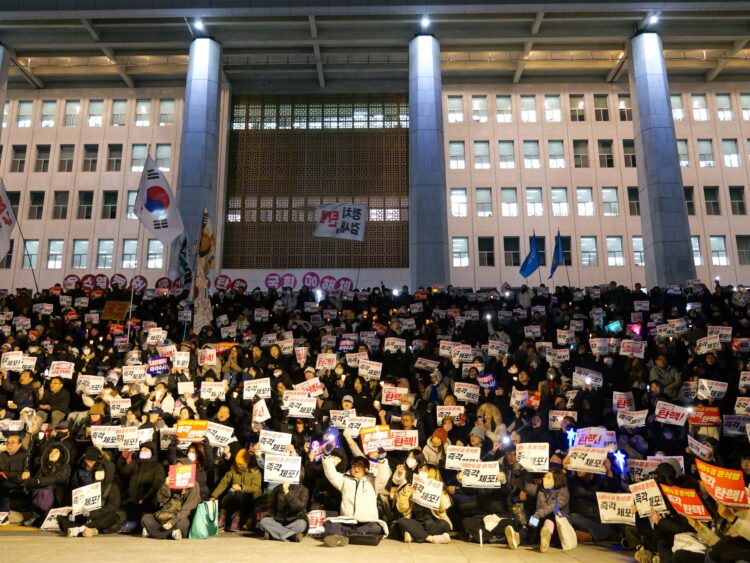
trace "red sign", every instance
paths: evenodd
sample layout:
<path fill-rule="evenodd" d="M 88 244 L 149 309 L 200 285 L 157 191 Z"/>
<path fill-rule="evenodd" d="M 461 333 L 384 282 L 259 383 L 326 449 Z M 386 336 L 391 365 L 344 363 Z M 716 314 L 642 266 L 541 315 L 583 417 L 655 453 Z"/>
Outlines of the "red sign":
<path fill-rule="evenodd" d="M 63 282 L 63 286 L 66 290 L 70 290 L 75 288 L 76 284 L 80 282 L 80 278 L 74 274 L 70 274 L 64 278 Z"/>
<path fill-rule="evenodd" d="M 248 287 L 247 281 L 241 278 L 237 278 L 239 279 L 234 280 L 231 287 L 234 292 L 240 294 L 244 294 Z"/>
<path fill-rule="evenodd" d="M 293 289 L 297 286 L 297 281 L 296 276 L 290 273 L 286 273 L 281 276 L 280 282 L 282 287 L 289 287 Z"/>
<path fill-rule="evenodd" d="M 302 278 L 302 285 L 306 286 L 311 289 L 317 288 L 320 283 L 320 277 L 314 272 L 307 272 Z"/>
<path fill-rule="evenodd" d="M 337 279 L 329 275 L 324 277 L 320 281 L 320 288 L 324 291 L 328 292 L 333 291 L 336 287 Z"/>
<path fill-rule="evenodd" d="M 81 285 L 85 291 L 89 291 L 93 290 L 96 285 L 96 279 L 94 275 L 88 274 L 81 279 Z"/>
<path fill-rule="evenodd" d="M 228 290 L 231 285 L 231 279 L 226 275 L 223 274 L 215 276 L 214 285 L 216 289 L 220 291 L 224 291 Z"/>
<path fill-rule="evenodd" d="M 688 422 L 692 425 L 699 426 L 717 426 L 721 425 L 721 416 L 719 407 L 699 406 L 693 406 L 693 412 L 689 414 Z"/>
<path fill-rule="evenodd" d="M 123 288 L 127 287 L 127 280 L 126 276 L 121 273 L 117 273 L 112 276 L 110 280 L 110 285 L 118 287 Z"/>
<path fill-rule="evenodd" d="M 346 277 L 342 277 L 337 280 L 335 287 L 335 289 L 341 291 L 346 292 L 352 290 L 354 286 L 354 282 L 350 278 Z"/>
<path fill-rule="evenodd" d="M 167 484 L 170 489 L 180 489 L 191 488 L 195 485 L 196 477 L 196 465 L 194 464 L 186 465 L 181 464 L 177 465 L 170 465 L 169 470 Z"/>
<path fill-rule="evenodd" d="M 146 278 L 142 275 L 138 275 L 133 278 L 131 284 L 132 282 L 133 292 L 140 294 L 144 292 L 148 286 L 148 282 Z"/>
<path fill-rule="evenodd" d="M 107 289 L 107 288 L 109 284 L 109 278 L 104 274 L 98 274 L 95 279 L 96 286 L 102 289 Z"/>
<path fill-rule="evenodd" d="M 162 277 L 157 280 L 155 284 L 155 288 L 160 289 L 164 289 L 168 291 L 171 287 L 172 282 L 169 278 L 165 277 Z"/>
<path fill-rule="evenodd" d="M 742 471 L 727 469 L 711 465 L 696 458 L 695 461 L 701 480 L 705 485 L 707 491 L 716 501 L 731 507 L 740 507 L 745 508 L 750 507 L 746 490 L 744 486 L 744 481 Z"/>
<path fill-rule="evenodd" d="M 281 287 L 280 282 L 281 284 L 281 279 L 278 273 L 269 273 L 265 279 L 265 285 L 267 289 L 277 289 Z"/>
<path fill-rule="evenodd" d="M 708 512 L 694 489 L 690 489 L 677 487 L 671 487 L 663 484 L 659 484 L 665 496 L 672 506 L 680 515 L 697 520 L 709 521 L 713 518 Z"/>

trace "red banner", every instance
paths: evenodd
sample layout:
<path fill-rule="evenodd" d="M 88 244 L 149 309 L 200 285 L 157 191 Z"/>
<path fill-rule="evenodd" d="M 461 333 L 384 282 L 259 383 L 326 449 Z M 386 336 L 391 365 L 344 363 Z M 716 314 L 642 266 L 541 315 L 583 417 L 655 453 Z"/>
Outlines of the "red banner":
<path fill-rule="evenodd" d="M 688 422 L 692 425 L 699 426 L 721 426 L 721 417 L 719 407 L 699 406 L 693 406 L 693 412 L 689 414 Z"/>
<path fill-rule="evenodd" d="M 711 465 L 696 458 L 695 462 L 701 479 L 704 483 L 709 494 L 718 502 L 733 507 L 741 507 L 745 508 L 750 507 L 742 473 L 742 471 L 727 469 Z"/>
<path fill-rule="evenodd" d="M 709 521 L 713 518 L 708 512 L 694 489 L 690 489 L 677 487 L 673 487 L 661 484 L 661 488 L 665 496 L 672 506 L 680 515 L 697 520 Z"/>

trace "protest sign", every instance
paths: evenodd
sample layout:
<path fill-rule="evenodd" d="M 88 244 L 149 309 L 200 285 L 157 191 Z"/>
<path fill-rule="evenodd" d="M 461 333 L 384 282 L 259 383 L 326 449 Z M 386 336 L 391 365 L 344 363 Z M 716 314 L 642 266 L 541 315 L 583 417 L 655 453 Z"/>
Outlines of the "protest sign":
<path fill-rule="evenodd" d="M 392 451 L 409 451 L 415 448 L 418 448 L 418 430 L 391 430 L 391 443 L 388 449 Z"/>
<path fill-rule="evenodd" d="M 56 377 L 59 377 L 63 379 L 72 379 L 75 367 L 75 366 L 72 362 L 60 361 L 53 361 L 50 366 L 48 375 L 46 377 L 49 379 Z"/>
<path fill-rule="evenodd" d="M 333 410 L 329 411 L 330 421 L 331 425 L 336 428 L 342 429 L 346 428 L 346 422 L 350 416 L 356 416 L 356 412 L 353 408 L 348 410 Z"/>
<path fill-rule="evenodd" d="M 187 465 L 181 464 L 175 464 L 169 466 L 168 472 L 167 485 L 169 489 L 182 489 L 191 488 L 195 485 L 196 479 L 196 465 L 194 464 Z"/>
<path fill-rule="evenodd" d="M 701 459 L 705 461 L 712 461 L 713 457 L 712 450 L 708 445 L 704 444 L 689 434 L 688 435 L 688 446 L 691 452 L 696 456 Z"/>
<path fill-rule="evenodd" d="M 460 416 L 464 414 L 465 408 L 464 406 L 440 406 L 440 405 L 436 407 L 437 422 L 438 426 L 442 425 L 442 421 L 444 417 L 448 416 L 453 418 L 454 422 L 458 422 Z"/>
<path fill-rule="evenodd" d="M 731 342 L 732 338 L 732 326 L 723 326 L 707 325 L 707 336 L 718 336 L 720 342 Z"/>
<path fill-rule="evenodd" d="M 575 421 L 577 421 L 577 411 L 554 410 L 550 410 L 549 413 L 549 426 L 548 424 L 550 430 L 560 430 L 561 426 L 561 422 L 563 418 L 567 417 L 571 417 Z"/>
<path fill-rule="evenodd" d="M 91 484 L 77 488 L 72 490 L 72 501 L 71 506 L 73 515 L 80 515 L 84 510 L 90 513 L 102 507 L 101 482 L 98 481 Z"/>
<path fill-rule="evenodd" d="M 301 456 L 291 455 L 265 454 L 264 477 L 264 482 L 273 483 L 286 483 L 295 484 L 299 483 L 301 470 Z"/>
<path fill-rule="evenodd" d="M 662 401 L 658 401 L 655 409 L 656 421 L 672 425 L 683 426 L 687 420 L 688 414 L 688 409 Z"/>
<path fill-rule="evenodd" d="M 223 401 L 225 400 L 225 393 L 226 391 L 224 381 L 202 381 L 200 389 L 200 398 L 204 400 L 212 401 L 216 400 Z"/>
<path fill-rule="evenodd" d="M 287 402 L 288 417 L 305 418 L 314 418 L 315 409 L 317 408 L 317 399 L 314 397 L 294 397 Z"/>
<path fill-rule="evenodd" d="M 203 440 L 207 432 L 208 426 L 208 420 L 181 420 L 176 422 L 175 427 L 177 439 L 181 441 L 198 442 Z"/>
<path fill-rule="evenodd" d="M 579 471 L 597 474 L 606 474 L 606 469 L 604 463 L 607 458 L 607 450 L 602 448 L 596 448 L 581 446 L 569 448 L 568 454 L 569 460 L 568 471 Z"/>
<path fill-rule="evenodd" d="M 692 518 L 699 521 L 710 521 L 713 519 L 700 499 L 694 489 L 684 488 L 660 484 L 662 491 L 669 502 L 677 513 L 687 518 Z"/>
<path fill-rule="evenodd" d="M 209 420 L 206 435 L 210 445 L 216 447 L 223 447 L 228 445 L 232 440 L 232 436 L 235 429 Z"/>
<path fill-rule="evenodd" d="M 709 352 L 721 349 L 721 345 L 720 340 L 718 335 L 714 335 L 699 339 L 696 342 L 696 354 L 701 355 L 705 354 Z"/>
<path fill-rule="evenodd" d="M 634 503 L 632 494 L 628 493 L 616 493 L 596 492 L 600 521 L 603 524 L 618 524 L 635 525 L 635 515 L 632 509 Z"/>
<path fill-rule="evenodd" d="M 637 508 L 639 516 L 645 518 L 650 516 L 652 511 L 660 514 L 668 511 L 666 504 L 657 484 L 652 478 L 647 480 L 634 483 L 629 486 L 630 492 L 633 497 L 633 501 Z"/>
<path fill-rule="evenodd" d="M 434 479 L 422 476 L 418 473 L 414 473 L 412 477 L 412 492 L 411 499 L 417 504 L 436 511 L 439 507 L 443 489 L 443 483 Z"/>
<path fill-rule="evenodd" d="M 53 508 L 47 513 L 43 522 L 40 528 L 43 531 L 60 531 L 58 520 L 58 516 L 67 517 L 71 512 L 73 507 L 67 506 L 69 507 Z"/>
<path fill-rule="evenodd" d="M 401 401 L 401 396 L 409 394 L 409 388 L 398 387 L 387 385 L 382 388 L 381 404 L 387 406 L 399 406 Z"/>
<path fill-rule="evenodd" d="M 178 381 L 177 386 L 178 395 L 183 396 L 192 396 L 195 392 L 195 386 L 193 381 Z"/>
<path fill-rule="evenodd" d="M 351 433 L 354 438 L 358 437 L 361 429 L 375 426 L 377 420 L 373 417 L 363 416 L 349 416 L 346 422 L 346 429 Z"/>
<path fill-rule="evenodd" d="M 250 400 L 256 397 L 263 399 L 271 399 L 271 389 L 270 378 L 261 378 L 248 380 L 243 382 L 243 400 Z"/>
<path fill-rule="evenodd" d="M 648 460 L 628 459 L 627 463 L 628 465 L 628 472 L 632 481 L 635 482 L 639 482 L 650 478 L 655 472 L 660 462 L 656 460 Z"/>
<path fill-rule="evenodd" d="M 216 350 L 212 348 L 204 348 L 199 350 L 198 357 L 198 362 L 199 366 L 212 365 L 216 364 Z"/>
<path fill-rule="evenodd" d="M 697 459 L 695 461 L 701 481 L 703 481 L 707 491 L 717 502 L 731 507 L 746 508 L 750 507 L 747 492 L 745 488 L 743 475 L 741 470 L 726 469 L 712 465 Z"/>
<path fill-rule="evenodd" d="M 622 340 L 620 348 L 620 355 L 621 355 L 643 359 L 645 354 L 646 345 L 646 341 Z"/>
<path fill-rule="evenodd" d="M 517 461 L 527 471 L 536 473 L 549 471 L 549 443 L 521 443 L 517 444 L 516 449 Z"/>
<path fill-rule="evenodd" d="M 366 379 L 369 380 L 376 380 L 380 379 L 381 374 L 383 365 L 382 363 L 368 360 L 360 360 L 359 364 L 358 373 Z"/>
<path fill-rule="evenodd" d="M 380 448 L 387 449 L 391 444 L 391 438 L 390 427 L 387 425 L 379 425 L 366 428 L 362 428 L 360 431 L 360 438 L 362 445 L 362 450 L 366 456 L 376 453 Z"/>
<path fill-rule="evenodd" d="M 458 401 L 463 401 L 474 404 L 478 403 L 480 395 L 480 386 L 468 383 L 458 382 L 454 384 L 454 394 Z"/>
<path fill-rule="evenodd" d="M 271 416 L 264 399 L 261 399 L 253 405 L 252 418 L 253 422 L 262 423 L 271 418 Z"/>
<path fill-rule="evenodd" d="M 277 432 L 264 429 L 261 429 L 258 441 L 261 452 L 269 454 L 287 454 L 288 452 L 287 446 L 291 444 L 292 435 L 284 432 Z"/>
<path fill-rule="evenodd" d="M 635 406 L 634 396 L 632 392 L 623 392 L 613 391 L 613 411 L 617 412 L 620 411 L 630 411 L 634 410 Z"/>
<path fill-rule="evenodd" d="M 445 468 L 451 470 L 461 470 L 461 464 L 465 461 L 480 461 L 481 452 L 481 448 L 475 447 L 467 447 L 448 445 L 445 449 Z"/>
<path fill-rule="evenodd" d="M 500 488 L 501 484 L 498 477 L 499 473 L 499 464 L 497 461 L 491 462 L 484 462 L 466 461 L 461 463 L 461 483 L 463 487 L 474 488 Z"/>
<path fill-rule="evenodd" d="M 720 400 L 725 396 L 727 389 L 729 383 L 700 378 L 698 381 L 697 397 L 702 400 Z"/>
<path fill-rule="evenodd" d="M 644 410 L 640 411 L 617 411 L 617 422 L 619 427 L 629 427 L 633 428 L 638 427 L 643 427 L 646 425 L 646 421 L 648 414 L 648 410 Z"/>

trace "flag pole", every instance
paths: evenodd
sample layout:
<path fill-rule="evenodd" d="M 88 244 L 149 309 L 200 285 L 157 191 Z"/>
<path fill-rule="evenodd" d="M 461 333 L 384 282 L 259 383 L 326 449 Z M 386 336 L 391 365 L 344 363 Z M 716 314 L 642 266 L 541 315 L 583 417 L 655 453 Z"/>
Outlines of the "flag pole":
<path fill-rule="evenodd" d="M 201 235 L 203 228 L 203 220 L 206 215 L 205 203 L 200 222 L 195 246 L 195 250 L 193 254 L 193 262 L 191 280 L 190 289 L 188 295 L 188 303 L 192 313 L 194 314 L 194 304 L 193 293 L 195 285 L 195 281 L 197 276 L 197 264 Z M 186 338 L 187 330 L 187 326 L 190 321 L 184 321 L 183 336 L 183 342 Z"/>
<path fill-rule="evenodd" d="M 129 306 L 127 318 L 127 340 L 130 344 L 130 337 L 132 322 L 132 312 L 134 296 L 134 281 L 136 276 L 131 277 L 131 288 Z M 138 224 L 137 239 L 139 246 L 141 236 L 142 222 L 138 216 Z M 138 260 L 138 276 L 140 276 L 142 271 L 142 260 Z"/>

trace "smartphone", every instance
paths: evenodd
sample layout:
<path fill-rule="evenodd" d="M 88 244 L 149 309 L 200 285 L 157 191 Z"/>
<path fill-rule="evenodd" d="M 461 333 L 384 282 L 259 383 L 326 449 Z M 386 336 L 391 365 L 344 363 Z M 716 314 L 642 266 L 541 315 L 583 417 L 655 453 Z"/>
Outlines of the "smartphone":
<path fill-rule="evenodd" d="M 537 517 L 531 516 L 529 519 L 529 525 L 533 527 L 537 527 L 539 523 L 539 519 Z"/>

